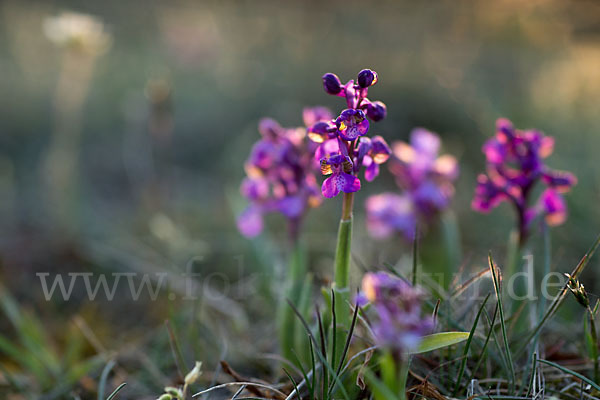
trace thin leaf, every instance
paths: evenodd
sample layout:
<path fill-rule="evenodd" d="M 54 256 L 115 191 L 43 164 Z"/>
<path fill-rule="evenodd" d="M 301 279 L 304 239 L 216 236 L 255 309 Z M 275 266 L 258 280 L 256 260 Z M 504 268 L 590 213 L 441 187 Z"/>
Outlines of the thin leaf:
<path fill-rule="evenodd" d="M 460 383 L 462 379 L 467 362 L 467 358 L 471 343 L 480 318 L 482 312 L 490 296 L 489 292 L 483 302 L 477 313 L 466 344 L 464 350 L 463 354 L 463 358 L 458 375 L 456 379 L 456 383 L 455 387 L 453 391 L 452 397 L 455 397 L 460 387 Z"/>
<path fill-rule="evenodd" d="M 98 397 L 97 395 L 98 400 L 103 400 L 107 382 L 108 376 L 110 372 L 115 365 L 116 364 L 115 360 L 110 360 L 106 365 L 103 370 L 101 374 L 101 375 L 98 388 Z"/>
<path fill-rule="evenodd" d="M 343 395 L 345 399 L 349 400 L 349 397 L 345 389 L 342 384 L 336 376 L 331 366 L 326 359 L 326 355 L 317 352 L 317 354 L 321 360 L 323 366 L 327 368 L 330 373 L 331 373 L 336 385 L 340 388 Z M 292 303 L 288 301 L 288 303 L 292 308 L 300 320 L 310 338 L 316 346 L 316 340 L 309 327 L 307 322 L 302 316 L 298 310 Z"/>
<path fill-rule="evenodd" d="M 113 400 L 118 393 L 119 392 L 127 385 L 127 383 L 123 383 L 117 387 L 107 398 L 106 400 Z"/>
<path fill-rule="evenodd" d="M 301 399 L 299 389 L 298 391 L 298 387 L 294 379 L 293 378 L 285 368 L 283 368 L 284 373 L 285 373 L 292 383 L 293 385 L 295 394 L 298 399 Z"/>
<path fill-rule="evenodd" d="M 527 336 L 522 345 L 518 350 L 517 353 L 518 354 L 525 350 L 530 341 L 538 334 L 547 322 L 556 312 L 562 303 L 568 291 L 568 282 L 566 282 L 558 295 L 554 299 L 544 316 L 534 330 Z M 582 258 L 570 274 L 573 278 L 577 278 L 587 265 L 600 244 L 600 235 L 599 235 L 589 250 Z"/>
<path fill-rule="evenodd" d="M 418 262 L 418 236 L 419 232 L 418 228 L 418 224 L 415 224 L 414 237 L 413 241 L 412 268 L 412 287 L 416 286 L 417 282 Z"/>
<path fill-rule="evenodd" d="M 168 332 L 169 340 L 174 359 L 181 379 L 184 380 L 185 373 L 188 369 L 186 368 L 186 364 L 178 341 L 176 336 L 172 328 L 169 319 L 164 322 Z"/>
<path fill-rule="evenodd" d="M 553 362 L 547 360 L 539 359 L 538 362 L 554 367 L 587 383 L 596 389 L 600 391 L 600 386 L 596 383 L 590 379 L 576 372 L 562 366 Z"/>
<path fill-rule="evenodd" d="M 353 318 L 351 324 L 350 329 L 348 333 L 346 341 L 339 363 L 338 367 L 336 371 L 336 376 L 340 376 L 340 373 L 344 364 L 345 359 L 348 352 L 351 341 L 356 324 L 357 317 L 359 309 L 358 304 L 355 304 L 355 309 L 353 314 Z M 330 394 L 332 389 L 333 389 L 333 385 L 331 385 L 328 391 L 328 395 Z"/>
<path fill-rule="evenodd" d="M 397 396 L 380 380 L 376 377 L 374 373 L 367 368 L 364 372 L 365 377 L 373 393 L 374 398 L 377 400 L 397 400 Z"/>
<path fill-rule="evenodd" d="M 418 354 L 427 352 L 446 347 L 451 345 L 456 344 L 468 339 L 469 335 L 469 332 L 444 332 L 428 335 L 423 337 L 418 347 L 414 350 L 409 353 L 411 354 Z"/>
<path fill-rule="evenodd" d="M 514 388 L 515 376 L 514 366 L 512 360 L 512 356 L 510 351 L 509 344 L 506 331 L 506 327 L 502 302 L 501 279 L 500 271 L 495 265 L 490 252 L 488 255 L 488 260 L 494 283 L 494 288 L 496 293 L 497 301 L 502 333 L 504 342 L 507 361 L 511 376 L 510 385 L 511 388 Z"/>

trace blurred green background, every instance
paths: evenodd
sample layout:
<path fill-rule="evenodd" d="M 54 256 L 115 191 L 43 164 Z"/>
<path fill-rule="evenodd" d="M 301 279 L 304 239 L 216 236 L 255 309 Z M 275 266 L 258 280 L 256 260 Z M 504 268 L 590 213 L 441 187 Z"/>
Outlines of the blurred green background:
<path fill-rule="evenodd" d="M 570 216 L 565 224 L 552 230 L 554 270 L 569 271 L 600 232 L 599 106 L 600 80 L 600 3 L 589 1 L 502 1 L 488 2 L 334 1 L 330 2 L 220 1 L 102 1 L 4 1 L 0 5 L 0 278 L 18 302 L 39 313 L 50 328 L 78 314 L 94 316 L 100 337 L 133 337 L 150 327 L 164 333 L 162 323 L 173 304 L 120 301 L 116 303 L 44 303 L 35 272 L 183 271 L 200 256 L 197 269 L 225 274 L 229 297 L 240 307 L 250 294 L 262 293 L 261 284 L 252 274 L 281 272 L 282 247 L 277 235 L 283 224 L 278 216 L 268 217 L 268 231 L 255 243 L 242 238 L 236 230 L 235 217 L 246 204 L 238 193 L 244 162 L 257 135 L 258 119 L 270 115 L 285 126 L 300 126 L 303 106 L 324 105 L 337 112 L 343 108 L 341 100 L 323 93 L 320 76 L 334 71 L 346 82 L 364 67 L 378 71 L 380 79 L 369 97 L 387 103 L 388 117 L 371 128 L 390 142 L 407 139 L 411 128 L 421 125 L 442 135 L 445 151 L 457 156 L 462 170 L 452 208 L 458 219 L 466 267 L 481 270 L 489 248 L 502 255 L 515 216 L 507 204 L 485 216 L 470 210 L 476 175 L 485 168 L 481 145 L 493 133 L 496 118 L 508 117 L 520 128 L 537 128 L 556 138 L 555 152 L 547 161 L 551 167 L 573 171 L 580 182 L 567 197 Z M 55 45 L 44 31 L 45 20 L 67 10 L 91 14 L 103 23 L 111 42 L 101 49 L 84 50 Z M 385 168 L 380 178 L 357 194 L 356 257 L 368 268 L 409 254 L 410 246 L 392 241 L 376 242 L 365 235 L 363 203 L 367 195 L 397 189 Z M 341 200 L 337 198 L 308 214 L 305 235 L 314 252 L 311 267 L 320 280 L 328 279 Z M 583 281 L 593 294 L 598 289 L 598 262 L 594 260 Z M 260 313 L 261 299 L 250 303 Z"/>

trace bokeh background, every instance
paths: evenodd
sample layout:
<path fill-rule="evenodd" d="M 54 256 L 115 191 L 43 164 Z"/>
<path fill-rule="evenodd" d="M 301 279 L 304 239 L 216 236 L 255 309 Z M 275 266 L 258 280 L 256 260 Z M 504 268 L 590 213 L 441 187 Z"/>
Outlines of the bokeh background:
<path fill-rule="evenodd" d="M 258 134 L 256 127 L 260 117 L 271 116 L 285 126 L 300 126 L 303 106 L 325 105 L 339 112 L 341 100 L 323 93 L 320 76 L 335 71 L 345 82 L 365 67 L 379 72 L 380 82 L 370 90 L 370 98 L 386 102 L 389 116 L 372 130 L 390 141 L 407 140 L 412 127 L 423 126 L 442 135 L 445 151 L 459 158 L 461 171 L 452 208 L 461 233 L 462 252 L 467 269 L 483 269 L 488 249 L 502 255 L 515 217 L 507 204 L 484 216 L 469 209 L 477 175 L 484 167 L 483 142 L 494 133 L 495 119 L 507 116 L 520 128 L 537 128 L 556 138 L 555 152 L 547 162 L 554 168 L 574 171 L 580 182 L 567 197 L 570 216 L 565 224 L 552 230 L 553 270 L 569 271 L 600 232 L 600 170 L 598 163 L 600 112 L 600 4 L 592 1 L 552 1 L 436 2 L 380 1 L 371 2 L 179 1 L 1 1 L 0 5 L 0 273 L 6 308 L 16 307 L 39 322 L 58 361 L 65 350 L 67 331 L 82 337 L 82 354 L 88 356 L 129 349 L 131 368 L 119 371 L 121 378 L 140 369 L 130 393 L 150 397 L 174 374 L 164 319 L 169 318 L 190 338 L 200 337 L 192 346 L 210 367 L 225 353 L 253 353 L 273 347 L 269 336 L 256 340 L 258 332 L 269 332 L 274 287 L 266 277 L 282 274 L 286 248 L 279 238 L 283 223 L 276 215 L 268 219 L 268 230 L 257 240 L 249 241 L 236 232 L 235 217 L 246 206 L 238 191 L 244 162 Z M 215 292 L 209 300 L 179 303 L 178 278 L 168 281 L 176 301 L 161 293 L 158 301 L 132 301 L 120 287 L 115 301 L 86 301 L 83 289 L 75 289 L 73 301 L 44 301 L 37 272 L 181 272 L 191 267 L 205 275 L 197 283 Z M 381 177 L 358 193 L 356 212 L 357 263 L 369 268 L 410 255 L 410 246 L 397 241 L 376 242 L 366 236 L 363 205 L 366 195 L 396 188 L 390 175 L 385 169 Z M 328 280 L 341 199 L 334 199 L 309 214 L 304 233 L 312 249 L 311 268 L 318 280 Z M 58 46 L 48 19 L 68 10 L 94 15 L 103 26 L 101 42 Z M 598 261 L 594 261 L 583 281 L 593 294 L 598 291 Z M 17 342 L 13 318 L 0 318 L 1 333 Z M 95 383 L 76 380 L 80 391 Z M 100 371 L 90 367 L 90 377 L 97 377 Z"/>

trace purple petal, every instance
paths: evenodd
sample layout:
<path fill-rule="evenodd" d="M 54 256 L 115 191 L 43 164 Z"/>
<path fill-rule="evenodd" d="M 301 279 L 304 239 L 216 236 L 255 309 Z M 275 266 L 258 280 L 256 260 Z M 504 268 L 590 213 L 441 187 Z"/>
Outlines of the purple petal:
<path fill-rule="evenodd" d="M 366 167 L 365 172 L 365 179 L 369 182 L 373 181 L 378 175 L 379 173 L 379 165 L 373 161 L 373 159 L 369 156 L 365 156 L 363 161 L 363 165 Z"/>
<path fill-rule="evenodd" d="M 413 194 L 415 201 L 421 210 L 426 213 L 435 213 L 442 210 L 448 206 L 452 193 L 452 187 L 447 185 L 438 185 L 430 180 L 420 185 L 418 189 Z"/>
<path fill-rule="evenodd" d="M 270 118 L 264 118 L 259 121 L 258 131 L 265 139 L 272 140 L 276 139 L 280 134 L 282 132 L 282 128 L 279 123 L 274 120 Z"/>
<path fill-rule="evenodd" d="M 240 189 L 241 194 L 248 199 L 252 200 L 265 199 L 268 195 L 269 189 L 269 185 L 267 180 L 261 177 L 257 178 L 245 178 L 242 182 Z"/>
<path fill-rule="evenodd" d="M 430 158 L 435 158 L 439 150 L 440 144 L 440 139 L 438 135 L 423 128 L 415 128 L 411 133 L 411 145 L 420 156 L 424 156 Z"/>
<path fill-rule="evenodd" d="M 507 198 L 506 194 L 500 189 L 485 175 L 481 174 L 478 178 L 478 183 L 475 191 L 475 195 L 472 201 L 472 208 L 477 211 L 487 213 Z"/>
<path fill-rule="evenodd" d="M 459 174 L 459 170 L 458 163 L 455 157 L 448 155 L 444 155 L 437 158 L 433 166 L 433 172 L 437 175 L 449 181 L 453 181 L 457 179 Z"/>
<path fill-rule="evenodd" d="M 361 184 L 359 179 L 352 175 L 343 172 L 336 176 L 337 182 L 339 189 L 346 193 L 356 192 L 361 189 Z"/>
<path fill-rule="evenodd" d="M 314 107 L 307 107 L 303 109 L 303 121 L 305 126 L 307 127 L 311 126 L 320 121 L 331 121 L 334 117 L 330 110 L 328 108 L 320 106 Z"/>
<path fill-rule="evenodd" d="M 324 197 L 328 198 L 332 198 L 338 195 L 340 191 L 340 189 L 337 184 L 336 179 L 336 175 L 333 175 L 324 180 L 321 190 Z"/>
<path fill-rule="evenodd" d="M 550 189 L 546 189 L 542 194 L 540 199 L 542 207 L 545 213 L 545 217 L 546 223 L 550 226 L 555 226 L 564 223 L 567 217 L 567 210 L 565 202 L 563 198 L 556 190 Z"/>
<path fill-rule="evenodd" d="M 513 125 L 511 121 L 505 118 L 501 118 L 496 121 L 496 134 L 497 138 L 503 142 L 507 142 L 511 140 L 515 135 L 515 131 Z"/>
<path fill-rule="evenodd" d="M 297 217 L 303 213 L 305 205 L 304 199 L 300 196 L 288 196 L 278 201 L 278 208 L 281 213 L 288 217 L 293 218 Z"/>
<path fill-rule="evenodd" d="M 279 154 L 277 146 L 273 143 L 265 139 L 257 142 L 252 148 L 250 156 L 247 162 L 249 166 L 258 168 L 263 169 L 267 169 L 276 162 L 280 154 Z"/>
<path fill-rule="evenodd" d="M 257 236 L 262 231 L 263 227 L 263 222 L 262 213 L 259 207 L 251 205 L 238 217 L 237 222 L 237 226 L 240 232 L 245 236 L 251 238 Z"/>
<path fill-rule="evenodd" d="M 572 174 L 568 172 L 558 171 L 546 171 L 542 176 L 543 181 L 549 186 L 554 189 L 560 193 L 564 193 L 569 191 L 571 187 L 577 183 L 577 178 Z"/>
<path fill-rule="evenodd" d="M 391 150 L 389 146 L 383 137 L 376 135 L 371 140 L 372 146 L 370 154 L 376 164 L 381 164 L 387 161 L 391 154 Z"/>
<path fill-rule="evenodd" d="M 507 159 L 508 153 L 508 148 L 506 143 L 502 143 L 496 138 L 491 138 L 484 144 L 482 150 L 486 157 L 487 162 L 498 164 L 503 163 Z"/>
<path fill-rule="evenodd" d="M 335 132 L 336 127 L 334 123 L 330 121 L 319 121 L 312 125 L 308 128 L 307 133 L 308 137 L 313 141 L 317 143 L 322 143 L 329 138 L 332 132 Z"/>
<path fill-rule="evenodd" d="M 321 159 L 329 157 L 336 154 L 340 154 L 340 149 L 338 139 L 336 138 L 327 140 L 320 145 L 315 152 L 314 158 L 319 164 Z"/>
<path fill-rule="evenodd" d="M 370 235 L 376 238 L 383 238 L 388 237 L 395 232 L 401 233 L 405 238 L 410 239 L 414 236 L 414 231 L 416 220 L 413 204 L 411 198 L 406 195 L 398 195 L 391 192 L 368 197 L 366 204 L 367 220 L 367 227 Z"/>

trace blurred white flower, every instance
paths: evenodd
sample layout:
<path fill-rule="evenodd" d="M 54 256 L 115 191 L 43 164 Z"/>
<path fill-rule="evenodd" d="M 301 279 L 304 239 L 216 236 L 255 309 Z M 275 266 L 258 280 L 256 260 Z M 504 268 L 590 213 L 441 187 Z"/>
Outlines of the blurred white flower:
<path fill-rule="evenodd" d="M 73 12 L 64 12 L 56 16 L 46 18 L 43 24 L 43 29 L 46 36 L 53 42 L 59 46 L 78 51 L 95 54 L 101 54 L 108 50 L 112 42 L 112 38 L 101 20 L 91 15 Z"/>

